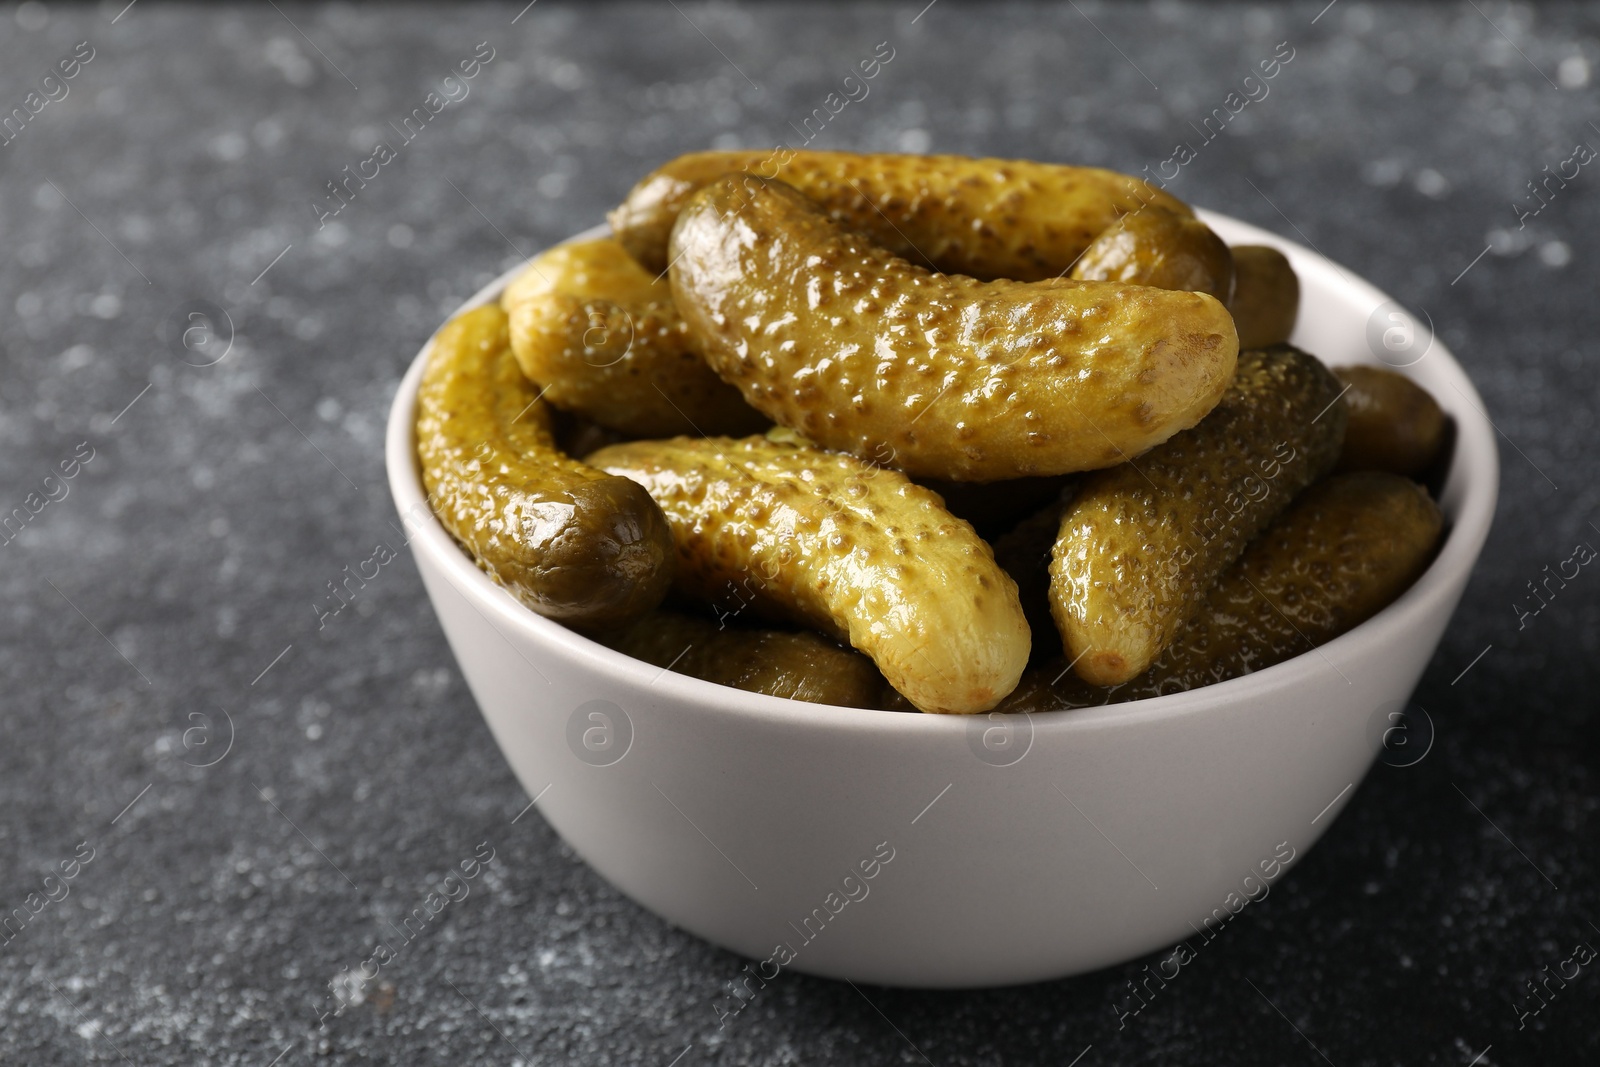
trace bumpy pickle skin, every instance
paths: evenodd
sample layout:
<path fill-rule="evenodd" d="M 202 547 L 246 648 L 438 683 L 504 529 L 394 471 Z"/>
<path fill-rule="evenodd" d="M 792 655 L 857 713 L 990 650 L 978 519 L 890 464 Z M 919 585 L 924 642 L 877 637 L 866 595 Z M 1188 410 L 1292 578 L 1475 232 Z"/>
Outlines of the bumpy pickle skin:
<path fill-rule="evenodd" d="M 1069 277 L 1080 280 L 1115 281 L 1175 290 L 1204 292 L 1227 305 L 1234 289 L 1234 261 L 1228 245 L 1201 220 L 1155 207 L 1127 215 L 1098 236 L 1073 267 Z"/>
<path fill-rule="evenodd" d="M 1446 439 L 1447 418 L 1433 397 L 1425 389 L 1393 370 L 1370 366 L 1337 367 L 1334 372 L 1348 388 L 1343 399 L 1350 416 L 1338 470 L 1383 470 L 1418 478 L 1434 464 Z"/>
<path fill-rule="evenodd" d="M 629 442 L 601 450 L 588 457 L 596 467 L 632 479 L 649 490 L 665 512 L 678 548 L 677 589 L 702 602 L 725 603 L 736 597 L 759 616 L 793 619 L 846 642 L 871 658 L 891 685 L 924 712 L 971 713 L 989 710 L 1015 685 L 1029 657 L 1030 637 L 1013 582 L 995 562 L 992 552 L 967 523 L 948 514 L 937 495 L 896 472 L 805 445 L 758 437 Z"/>
<path fill-rule="evenodd" d="M 1315 357 L 1288 346 L 1242 353 L 1234 380 L 1215 410 L 1195 427 L 1127 464 L 1089 477 L 1064 515 L 1051 563 L 1051 607 L 1069 659 L 1082 679 L 1098 686 L 1125 683 L 1145 671 L 1198 609 L 1213 582 L 1296 494 L 1329 472 L 1338 458 L 1346 421 L 1338 380 Z"/>
<path fill-rule="evenodd" d="M 560 245 L 537 256 L 507 288 L 500 303 L 510 316 L 511 344 L 519 365 L 531 381 L 545 389 L 544 398 L 557 407 L 581 414 L 603 426 L 634 436 L 653 437 L 692 433 L 753 433 L 768 421 L 745 403 L 736 389 L 720 380 L 701 360 L 676 309 L 666 278 L 653 278 L 613 239 L 601 239 Z"/>
<path fill-rule="evenodd" d="M 740 690 L 814 703 L 869 709 L 877 705 L 885 682 L 869 658 L 814 633 L 720 627 L 716 622 L 670 611 L 656 611 L 603 640 L 614 650 L 676 672 Z"/>
<path fill-rule="evenodd" d="M 425 487 L 435 514 L 483 570 L 533 611 L 584 630 L 632 619 L 658 605 L 670 587 L 674 555 L 670 529 L 659 507 L 640 486 L 570 459 L 556 448 L 549 427 L 549 413 L 511 355 L 507 318 L 501 307 L 490 305 L 462 314 L 445 325 L 435 337 L 419 389 L 416 412 L 417 451 Z"/>
<path fill-rule="evenodd" d="M 989 481 L 1100 468 L 1120 463 L 1199 421 L 1219 399 L 1232 377 L 1237 351 L 1232 319 L 1220 303 L 1207 295 L 1112 283 L 1058 279 L 1025 283 L 933 274 L 842 228 L 791 187 L 746 176 L 719 180 L 703 188 L 677 218 L 670 278 L 677 305 L 711 368 L 741 390 L 752 407 L 825 447 L 896 467 L 915 476 L 964 481 Z"/>
<path fill-rule="evenodd" d="M 1265 348 L 1288 342 L 1297 321 L 1300 294 L 1298 278 L 1284 253 L 1268 246 L 1234 246 L 1231 251 L 1234 268 L 1234 288 L 1229 307 L 1236 324 L 1241 349 Z"/>
<path fill-rule="evenodd" d="M 1317 648 L 1371 618 L 1401 596 L 1431 564 L 1443 531 L 1442 513 L 1426 492 L 1411 480 L 1385 471 L 1338 474 L 1308 489 L 1256 539 L 1211 590 L 1202 609 L 1148 671 L 1127 684 L 1107 689 L 1092 686 L 1065 672 L 1061 659 L 1030 670 L 997 710 L 1037 712 L 1128 701 L 1187 691 L 1257 671 Z"/>
<path fill-rule="evenodd" d="M 946 273 L 1027 281 L 1061 277 L 1100 233 L 1124 215 L 1152 205 L 1184 216 L 1192 213 L 1184 203 L 1140 179 L 1108 170 L 1024 161 L 942 155 L 869 154 L 783 149 L 697 152 L 681 156 L 646 176 L 608 218 L 617 237 L 653 275 L 667 269 L 669 236 L 678 214 L 699 189 L 733 172 L 759 180 L 777 178 L 799 190 L 839 223 L 905 258 Z"/>

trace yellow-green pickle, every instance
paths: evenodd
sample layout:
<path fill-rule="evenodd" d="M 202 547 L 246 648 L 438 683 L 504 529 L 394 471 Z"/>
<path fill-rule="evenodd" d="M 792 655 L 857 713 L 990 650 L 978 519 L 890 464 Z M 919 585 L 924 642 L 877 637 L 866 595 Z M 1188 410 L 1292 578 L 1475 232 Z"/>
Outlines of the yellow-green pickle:
<path fill-rule="evenodd" d="M 1340 383 L 1317 359 L 1290 346 L 1241 353 L 1235 378 L 1219 404 L 1199 425 L 1123 465 L 1089 476 L 1063 516 L 1051 566 L 1051 606 L 1069 660 L 1083 680 L 1099 685 L 1121 684 L 1144 672 L 1200 606 L 1213 582 L 1243 551 L 1246 544 L 1304 488 L 1332 470 L 1342 444 L 1346 414 L 1339 402 Z"/>
<path fill-rule="evenodd" d="M 699 189 L 731 173 L 757 180 L 777 178 L 800 191 L 833 219 L 896 254 L 942 272 L 1023 281 L 1062 277 L 1098 235 L 1124 215 L 1149 205 L 1187 216 L 1187 205 L 1138 178 L 1098 168 L 988 158 L 792 150 L 707 151 L 682 155 L 642 179 L 608 219 L 619 240 L 653 275 L 667 270 L 669 235 L 680 211 Z"/>
<path fill-rule="evenodd" d="M 757 437 L 630 442 L 603 449 L 588 457 L 594 465 L 644 484 L 664 510 L 678 546 L 678 590 L 701 604 L 748 603 L 755 614 L 805 623 L 869 655 L 892 685 L 923 711 L 961 713 L 987 711 L 1014 687 L 1029 658 L 1029 632 L 1012 582 L 970 525 L 948 513 L 937 494 L 892 471 L 804 444 Z"/>
<path fill-rule="evenodd" d="M 1237 352 L 1232 318 L 1219 302 L 1206 294 L 1061 278 L 1027 283 L 935 274 L 844 229 L 794 189 L 778 181 L 728 177 L 705 186 L 684 208 L 673 231 L 670 277 L 675 301 L 707 363 L 766 416 L 824 446 L 925 477 L 977 482 L 1109 467 L 1195 424 L 1217 403 L 1232 376 Z"/>
<path fill-rule="evenodd" d="M 1201 220 L 1160 208 L 1150 207 L 1129 214 L 1101 234 L 1079 259 L 1069 277 L 1080 280 L 1118 281 L 1167 289 L 1204 292 L 1227 305 L 1234 289 L 1234 260 L 1227 244 Z"/>
<path fill-rule="evenodd" d="M 1310 488 L 1252 544 L 1210 591 L 1201 610 L 1149 670 L 1125 685 L 1097 688 L 1072 675 L 1062 658 L 1029 670 L 1018 687 L 996 710 L 1004 712 L 1041 711 L 1122 702 L 1194 689 L 1265 668 L 1314 649 L 1367 620 L 1403 594 L 1431 563 L 1443 529 L 1442 513 L 1425 491 L 1408 479 L 1384 472 L 1338 474 Z"/>
<path fill-rule="evenodd" d="M 609 647 L 662 668 L 745 691 L 828 705 L 870 708 L 878 701 L 885 681 L 869 658 L 814 633 L 725 627 L 708 619 L 662 610 L 650 614 L 603 640 Z"/>
<path fill-rule="evenodd" d="M 671 533 L 660 509 L 641 486 L 570 459 L 556 448 L 550 429 L 550 414 L 512 356 L 506 312 L 492 305 L 466 312 L 446 324 L 435 337 L 418 393 L 416 426 L 417 452 L 430 503 L 444 525 L 489 575 L 535 612 L 585 629 L 631 619 L 656 606 L 670 588 L 674 556 Z"/>
<path fill-rule="evenodd" d="M 653 278 L 614 240 L 602 239 L 560 245 L 535 258 L 507 289 L 500 302 L 510 316 L 512 347 L 520 366 L 553 406 L 584 415 L 600 425 L 634 436 L 654 437 L 688 433 L 752 433 L 768 422 L 746 404 L 736 389 L 720 380 L 702 361 L 672 300 L 670 287 L 664 278 Z"/>

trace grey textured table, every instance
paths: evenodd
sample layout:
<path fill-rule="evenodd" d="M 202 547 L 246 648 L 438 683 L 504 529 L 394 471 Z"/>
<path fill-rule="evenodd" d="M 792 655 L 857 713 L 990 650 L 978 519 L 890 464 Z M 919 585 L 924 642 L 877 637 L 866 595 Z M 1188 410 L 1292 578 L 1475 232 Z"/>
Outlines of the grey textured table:
<path fill-rule="evenodd" d="M 0 155 L 0 507 L 28 515 L 0 546 L 0 905 L 27 918 L 0 943 L 0 1062 L 21 1064 L 518 1063 L 998 1063 L 1505 1064 L 1600 1060 L 1600 979 L 1589 965 L 1525 1019 L 1525 982 L 1600 939 L 1595 576 L 1585 571 L 1518 628 L 1526 584 L 1600 534 L 1594 445 L 1597 197 L 1590 169 L 1535 202 L 1527 185 L 1599 139 L 1597 10 L 1478 3 L 1388 7 L 1358 5 L 965 7 L 953 0 L 860 7 L 604 6 L 178 8 L 118 0 L 98 7 L 28 4 L 0 11 L 0 116 L 13 115 Z M 599 219 L 645 169 L 685 149 L 784 142 L 880 41 L 894 58 L 813 142 L 828 147 L 955 151 L 1152 168 L 1281 41 L 1294 53 L 1269 90 L 1182 170 L 1176 193 L 1307 242 L 1427 312 L 1476 378 L 1502 435 L 1505 482 L 1497 524 L 1472 587 L 1416 697 L 1438 727 L 1434 750 L 1414 767 L 1378 766 L 1322 843 L 1217 945 L 1119 1031 L 1114 1009 L 1145 960 L 1056 984 L 933 995 L 786 976 L 722 1030 L 711 1007 L 743 962 L 668 926 L 610 889 L 531 814 L 464 689 L 408 558 L 393 564 L 319 630 L 328 584 L 393 535 L 379 440 L 401 370 L 444 313 L 509 263 Z M 338 1018 L 329 984 L 482 841 L 496 853 L 476 887 Z M 409 143 L 391 129 L 483 41 L 494 57 Z M 402 147 L 335 217 L 325 184 L 360 165 L 380 139 Z M 233 341 L 203 336 L 173 342 L 205 308 Z M 44 82 L 62 59 L 73 78 Z"/>

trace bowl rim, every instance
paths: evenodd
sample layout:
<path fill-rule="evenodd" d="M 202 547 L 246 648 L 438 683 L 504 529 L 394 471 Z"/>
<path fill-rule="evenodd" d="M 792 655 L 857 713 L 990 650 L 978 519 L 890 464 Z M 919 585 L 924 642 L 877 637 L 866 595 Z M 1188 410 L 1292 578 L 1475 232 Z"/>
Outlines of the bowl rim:
<path fill-rule="evenodd" d="M 1390 634 L 1407 632 L 1459 596 L 1488 536 L 1498 499 L 1499 461 L 1495 431 L 1469 375 L 1436 335 L 1428 353 L 1440 366 L 1435 370 L 1462 396 L 1463 406 L 1442 395 L 1435 398 L 1456 422 L 1457 438 L 1440 506 L 1446 509 L 1446 540 L 1428 568 L 1402 596 L 1368 620 L 1331 641 L 1262 670 L 1187 691 L 1119 703 L 1022 715 L 1035 733 L 1105 729 L 1204 713 L 1290 692 L 1329 667 L 1341 675 L 1336 661 L 1349 664 L 1391 642 Z M 811 703 L 735 689 L 674 672 L 618 652 L 524 606 L 477 567 L 427 506 L 415 449 L 414 410 L 421 375 L 437 329 L 410 362 L 391 404 L 385 431 L 386 466 L 392 498 L 404 523 L 420 504 L 426 514 L 412 526 L 406 543 L 441 568 L 454 586 L 519 655 L 515 639 L 545 647 L 621 690 L 641 686 L 705 712 L 777 724 L 862 731 L 964 731 L 972 720 L 987 721 L 990 714 L 915 714 Z M 1268 244 L 1285 253 L 1302 279 L 1317 277 L 1317 288 L 1342 287 L 1375 308 L 1394 300 L 1382 291 L 1320 254 L 1274 233 L 1219 213 L 1197 208 L 1199 218 L 1244 239 L 1229 242 Z M 463 302 L 445 320 L 498 299 L 505 286 L 526 267 L 526 261 L 510 268 Z M 602 224 L 568 237 L 563 244 L 609 236 L 610 228 Z M 1453 510 L 1446 503 L 1460 494 Z"/>

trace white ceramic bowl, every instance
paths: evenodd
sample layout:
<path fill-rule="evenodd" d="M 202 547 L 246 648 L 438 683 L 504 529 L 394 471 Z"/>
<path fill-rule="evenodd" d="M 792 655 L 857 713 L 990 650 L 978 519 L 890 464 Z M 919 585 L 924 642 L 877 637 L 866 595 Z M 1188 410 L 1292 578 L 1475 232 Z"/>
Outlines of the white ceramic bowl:
<path fill-rule="evenodd" d="M 1007 719 L 891 713 L 813 705 L 728 689 L 634 660 L 528 611 L 481 573 L 426 510 L 414 455 L 413 406 L 426 351 L 417 356 L 394 401 L 387 430 L 387 464 L 394 501 L 411 528 L 417 566 L 460 667 L 504 755 L 545 818 L 603 877 L 642 905 L 680 927 L 757 961 L 764 976 L 779 967 L 872 983 L 927 987 L 987 986 L 1045 979 L 1104 967 L 1196 935 L 1282 878 L 1281 858 L 1302 856 L 1347 803 L 1378 752 L 1374 739 L 1417 683 L 1461 595 L 1490 527 L 1499 483 L 1496 442 L 1475 389 L 1438 341 L 1405 371 L 1430 390 L 1459 426 L 1454 460 L 1442 497 L 1449 537 L 1431 568 L 1400 600 L 1350 633 L 1281 665 L 1196 691 L 1108 707 Z M 1302 282 L 1302 305 L 1294 342 L 1332 365 L 1370 362 L 1417 326 L 1381 292 L 1313 252 L 1230 218 L 1203 215 L 1228 242 L 1273 244 L 1289 256 Z M 463 310 L 496 298 L 512 271 L 465 304 Z"/>

